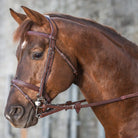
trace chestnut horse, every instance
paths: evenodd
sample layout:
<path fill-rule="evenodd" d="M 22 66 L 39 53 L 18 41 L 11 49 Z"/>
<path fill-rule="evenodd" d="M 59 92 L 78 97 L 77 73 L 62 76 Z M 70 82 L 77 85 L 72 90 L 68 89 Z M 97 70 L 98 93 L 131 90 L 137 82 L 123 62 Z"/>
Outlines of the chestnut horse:
<path fill-rule="evenodd" d="M 44 86 L 44 93 L 50 97 L 50 99 L 54 99 L 58 94 L 66 90 L 73 83 L 77 85 L 81 90 L 88 103 L 102 101 L 119 97 L 123 95 L 134 93 L 138 90 L 138 49 L 137 45 L 124 38 L 113 29 L 99 24 L 91 20 L 78 18 L 67 15 L 54 13 L 46 14 L 50 17 L 48 19 L 43 15 L 26 7 L 21 7 L 25 10 L 26 15 L 15 12 L 11 8 L 11 14 L 19 25 L 19 26 L 15 33 L 14 37 L 15 41 L 20 40 L 16 55 L 18 60 L 18 64 L 15 79 L 27 82 L 23 85 L 31 84 L 37 88 L 41 85 L 46 59 L 47 61 L 49 43 L 56 38 L 50 39 L 43 37 L 34 34 L 30 35 L 26 32 L 39 32 L 40 34 L 51 34 L 50 19 L 54 24 L 53 28 L 57 30 L 56 41 L 54 41 L 57 48 L 65 54 L 60 55 L 59 51 L 55 50 L 55 54 L 53 59 L 53 63 L 47 81 Z M 127 100 L 92 108 L 100 121 L 104 127 L 107 138 L 135 138 L 138 134 L 138 98 L 136 97 Z M 39 119 L 35 115 L 35 111 L 33 107 L 32 101 L 36 101 L 37 92 L 22 85 L 20 88 L 15 85 L 11 87 L 5 111 L 6 118 L 16 127 L 22 127 L 26 128 L 35 125 Z M 74 74 L 73 69 L 77 71 L 77 75 Z M 30 97 L 30 98 L 25 99 L 24 95 Z M 65 61 L 62 56 L 67 56 Z M 68 60 L 69 64 L 66 64 Z M 49 38 L 52 36 L 48 35 Z"/>

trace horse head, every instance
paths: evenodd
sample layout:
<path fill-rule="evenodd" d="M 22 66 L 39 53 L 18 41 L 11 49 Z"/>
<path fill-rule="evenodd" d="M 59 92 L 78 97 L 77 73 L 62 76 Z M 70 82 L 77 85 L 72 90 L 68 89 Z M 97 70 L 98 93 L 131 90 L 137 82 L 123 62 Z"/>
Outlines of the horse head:
<path fill-rule="evenodd" d="M 8 120 L 16 127 L 28 127 L 36 124 L 39 119 L 35 116 L 36 112 L 35 110 L 36 106 L 34 103 L 37 99 L 38 92 L 41 88 L 44 99 L 47 94 L 51 101 L 55 98 L 59 93 L 65 90 L 74 82 L 75 76 L 73 71 L 71 70 L 77 68 L 77 61 L 74 55 L 73 50 L 69 41 L 67 41 L 65 26 L 58 20 L 55 19 L 53 20 L 37 12 L 25 7 L 22 7 L 26 14 L 27 15 L 21 14 L 16 12 L 11 9 L 11 14 L 16 21 L 20 25 L 15 33 L 14 39 L 20 41 L 19 45 L 17 49 L 16 54 L 18 62 L 16 74 L 11 86 L 10 93 L 7 101 L 7 105 L 5 111 L 5 115 Z M 38 91 L 37 91 L 23 86 L 27 85 L 37 87 Z M 53 47 L 53 51 L 49 53 L 50 47 Z M 54 52 L 53 58 L 49 60 L 50 56 Z M 66 56 L 62 53 L 67 53 Z M 21 85 L 22 82 L 25 85 Z M 60 25 L 61 31 L 59 28 Z"/>

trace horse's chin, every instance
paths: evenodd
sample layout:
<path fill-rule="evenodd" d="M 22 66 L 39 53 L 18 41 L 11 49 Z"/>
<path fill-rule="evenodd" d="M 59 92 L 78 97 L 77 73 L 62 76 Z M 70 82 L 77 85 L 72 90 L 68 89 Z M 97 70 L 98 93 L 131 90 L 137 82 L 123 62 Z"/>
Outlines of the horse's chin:
<path fill-rule="evenodd" d="M 35 117 L 35 112 L 32 108 L 30 112 L 31 113 L 29 113 L 27 121 L 24 127 L 25 128 L 26 128 L 36 125 L 38 121 L 38 118 Z"/>

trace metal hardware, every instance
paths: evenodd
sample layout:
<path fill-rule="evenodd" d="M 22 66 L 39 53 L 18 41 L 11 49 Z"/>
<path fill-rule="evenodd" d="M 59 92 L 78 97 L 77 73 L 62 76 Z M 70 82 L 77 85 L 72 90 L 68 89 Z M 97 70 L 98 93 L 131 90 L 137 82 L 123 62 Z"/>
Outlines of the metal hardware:
<path fill-rule="evenodd" d="M 41 101 L 38 100 L 36 101 L 35 102 L 36 107 L 39 107 L 41 105 Z"/>

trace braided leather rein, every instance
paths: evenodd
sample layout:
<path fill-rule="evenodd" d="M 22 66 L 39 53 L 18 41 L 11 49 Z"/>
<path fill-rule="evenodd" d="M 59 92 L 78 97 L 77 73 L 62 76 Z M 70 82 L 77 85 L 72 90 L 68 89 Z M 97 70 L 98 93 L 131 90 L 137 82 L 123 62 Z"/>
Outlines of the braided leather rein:
<path fill-rule="evenodd" d="M 74 75 L 77 75 L 77 71 L 73 64 L 71 62 L 63 52 L 56 46 L 56 42 L 57 28 L 55 23 L 49 16 L 45 16 L 49 22 L 50 24 L 51 30 L 51 34 L 41 33 L 43 32 L 29 31 L 28 30 L 27 35 L 34 35 L 43 37 L 49 39 L 49 46 L 48 53 L 45 66 L 43 75 L 41 80 L 40 87 L 37 86 L 23 81 L 22 80 L 14 79 L 11 81 L 11 85 L 17 89 L 29 102 L 32 106 L 35 111 L 36 111 L 36 115 L 34 115 L 38 118 L 41 118 L 49 115 L 60 111 L 63 110 L 75 109 L 78 114 L 81 108 L 94 107 L 103 105 L 120 101 L 135 97 L 137 97 L 138 96 L 138 92 L 135 93 L 122 96 L 121 97 L 103 101 L 98 102 L 94 103 L 84 104 L 83 105 L 80 103 L 86 102 L 86 99 L 74 102 L 68 101 L 64 104 L 51 104 L 52 99 L 51 99 L 47 93 L 45 93 L 45 98 L 44 95 L 44 89 L 45 85 L 47 82 L 51 71 L 54 58 L 55 50 L 59 53 L 59 54 L 66 62 L 72 70 Z M 34 91 L 38 92 L 36 101 L 34 101 L 19 87 L 25 87 Z"/>

